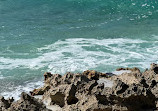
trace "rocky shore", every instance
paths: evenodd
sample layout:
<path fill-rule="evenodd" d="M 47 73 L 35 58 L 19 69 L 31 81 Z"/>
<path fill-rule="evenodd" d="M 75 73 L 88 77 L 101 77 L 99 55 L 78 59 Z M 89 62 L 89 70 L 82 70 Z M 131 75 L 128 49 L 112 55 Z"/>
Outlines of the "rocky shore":
<path fill-rule="evenodd" d="M 158 109 L 158 65 L 153 63 L 150 69 L 146 69 L 143 73 L 137 68 L 118 68 L 117 71 L 126 71 L 120 75 L 116 75 L 111 73 L 102 73 L 92 70 L 88 70 L 81 73 L 66 73 L 65 75 L 53 74 L 46 72 L 44 75 L 44 86 L 38 89 L 35 89 L 28 94 L 23 92 L 21 96 L 20 100 L 16 101 L 12 98 L 4 99 L 4 97 L 0 97 L 0 111 L 58 111 L 157 111 Z"/>

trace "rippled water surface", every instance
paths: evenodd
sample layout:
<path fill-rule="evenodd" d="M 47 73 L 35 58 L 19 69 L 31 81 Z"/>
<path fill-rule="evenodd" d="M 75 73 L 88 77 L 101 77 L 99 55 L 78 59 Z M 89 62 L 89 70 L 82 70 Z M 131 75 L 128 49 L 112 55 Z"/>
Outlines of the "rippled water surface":
<path fill-rule="evenodd" d="M 23 91 L 27 92 L 43 84 L 42 81 L 42 74 L 47 71 L 54 73 L 64 74 L 66 72 L 81 72 L 88 69 L 92 69 L 103 72 L 112 72 L 119 67 L 138 67 L 142 70 L 149 67 L 150 63 L 158 63 L 158 5 L 157 0 L 84 0 L 0 0 L 0 93 L 6 97 L 13 96 L 17 98 L 19 94 Z"/>

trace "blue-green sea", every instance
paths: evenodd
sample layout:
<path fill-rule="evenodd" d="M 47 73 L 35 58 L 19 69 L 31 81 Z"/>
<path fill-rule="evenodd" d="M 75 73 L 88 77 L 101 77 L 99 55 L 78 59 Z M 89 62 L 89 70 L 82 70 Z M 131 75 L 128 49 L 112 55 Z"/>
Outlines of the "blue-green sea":
<path fill-rule="evenodd" d="M 0 0 L 0 95 L 7 97 L 14 96 L 16 99 L 23 90 L 27 92 L 42 85 L 43 83 L 43 73 L 48 71 L 49 72 L 63 74 L 67 72 L 81 72 L 88 69 L 103 72 L 112 72 L 119 67 L 137 67 L 143 70 L 150 67 L 150 63 L 158 63 L 158 0 Z"/>

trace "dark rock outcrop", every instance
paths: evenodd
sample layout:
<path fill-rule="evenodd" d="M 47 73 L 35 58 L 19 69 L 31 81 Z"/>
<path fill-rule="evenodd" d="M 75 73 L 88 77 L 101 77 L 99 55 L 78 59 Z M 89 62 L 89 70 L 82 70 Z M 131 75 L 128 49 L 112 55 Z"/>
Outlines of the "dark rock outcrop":
<path fill-rule="evenodd" d="M 21 96 L 20 100 L 17 101 L 13 101 L 13 98 L 11 99 L 6 100 L 2 97 L 0 101 L 0 111 L 52 111 L 46 108 L 46 107 L 41 100 L 36 99 L 33 97 L 23 92 L 21 95 Z"/>
<path fill-rule="evenodd" d="M 110 75 L 106 73 L 102 73 L 92 70 L 88 70 L 81 73 L 74 74 L 69 72 L 64 75 L 54 74 L 48 73 L 50 72 L 44 74 L 44 86 L 38 89 L 34 89 L 34 90 L 30 92 L 32 96 L 22 92 L 21 99 L 15 102 L 11 99 L 5 100 L 2 96 L 0 99 L 0 107 L 2 111 L 12 111 L 16 110 L 27 111 L 35 110 L 42 111 L 49 111 L 43 103 L 44 103 L 48 106 L 57 105 L 61 107 L 62 111 L 153 111 L 158 109 L 158 68 L 158 64 L 151 64 L 151 68 L 142 73 L 140 71 L 138 68 L 120 68 L 116 70 L 130 70 L 130 73 L 124 73 L 120 75 Z M 43 98 L 40 100 L 34 98 L 35 95 L 42 95 Z M 109 84 L 102 80 L 112 81 L 112 85 L 105 85 Z M 101 82 L 97 81 L 101 80 Z"/>
<path fill-rule="evenodd" d="M 6 110 L 11 106 L 11 105 L 14 100 L 12 97 L 10 100 L 10 98 L 7 100 L 3 98 L 5 97 L 0 97 L 0 111 L 3 110 L 1 111 Z"/>
<path fill-rule="evenodd" d="M 156 109 L 157 96 L 158 96 L 156 88 L 158 80 L 156 79 L 149 80 L 154 76 L 150 76 L 152 75 L 156 76 L 155 69 L 156 65 L 155 67 L 151 67 L 151 69 L 147 72 L 147 71 L 143 73 L 142 74 L 138 68 L 121 68 L 117 70 L 131 70 L 131 73 L 125 73 L 121 75 L 117 76 L 113 75 L 114 76 L 109 76 L 109 75 L 105 73 L 101 73 L 93 70 L 89 70 L 85 71 L 81 74 L 78 74 L 68 73 L 62 76 L 57 74 L 53 75 L 49 74 L 49 78 L 45 78 L 45 85 L 49 84 L 51 88 L 43 94 L 43 100 L 47 101 L 48 100 L 50 101 L 46 103 L 52 104 L 56 104 L 60 106 L 64 110 L 71 110 L 92 111 L 90 110 L 99 111 L 110 111 L 114 110 L 123 111 L 129 111 L 146 110 L 144 109 L 152 110 Z M 98 84 L 98 82 L 97 81 L 101 78 L 108 79 L 114 82 L 113 87 L 104 87 L 104 84 Z M 54 98 L 61 98 L 58 101 Z M 145 77 L 144 77 L 147 73 L 148 75 L 149 76 Z"/>

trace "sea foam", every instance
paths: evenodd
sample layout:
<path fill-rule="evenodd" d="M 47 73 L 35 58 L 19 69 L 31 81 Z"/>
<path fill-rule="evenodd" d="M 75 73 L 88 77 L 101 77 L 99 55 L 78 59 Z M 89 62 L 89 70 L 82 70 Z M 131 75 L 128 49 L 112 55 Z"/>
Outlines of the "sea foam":
<path fill-rule="evenodd" d="M 33 90 L 33 89 L 41 87 L 43 84 L 43 82 L 41 81 L 35 81 L 37 82 L 32 82 L 28 83 L 24 86 L 20 85 L 16 87 L 12 88 L 16 90 L 3 92 L 0 94 L 6 98 L 8 98 L 12 97 L 16 100 L 18 100 L 20 98 L 20 94 L 23 92 L 30 93 L 28 92 Z M 11 90 L 11 87 L 10 88 Z"/>
<path fill-rule="evenodd" d="M 60 40 L 52 44 L 48 44 L 43 47 L 38 48 L 37 51 L 40 55 L 35 58 L 23 59 L 0 57 L 0 69 L 2 73 L 0 74 L 2 78 L 5 73 L 5 70 L 11 71 L 9 72 L 7 73 L 12 73 L 11 70 L 18 69 L 27 69 L 27 73 L 31 73 L 30 76 L 35 74 L 30 71 L 35 70 L 41 70 L 41 68 L 45 67 L 45 72 L 48 71 L 55 73 L 63 74 L 67 72 L 81 72 L 85 70 L 92 69 L 102 72 L 113 72 L 116 68 L 121 67 L 138 67 L 142 69 L 148 68 L 150 63 L 154 62 L 158 63 L 157 59 L 158 57 L 157 52 L 158 54 L 157 48 L 158 50 L 158 42 L 156 41 L 149 41 L 137 39 L 126 39 L 122 38 L 112 39 L 101 39 L 103 40 L 96 39 L 74 38 L 70 38 L 72 39 Z M 33 89 L 36 88 L 42 84 L 41 80 L 40 82 L 27 83 L 29 84 L 23 86 L 19 84 L 16 88 L 15 86 L 12 91 L 6 92 L 8 91 L 1 92 L 1 95 L 5 96 L 6 98 L 12 96 L 18 99 L 21 92 L 23 91 L 28 92 Z M 100 81 L 104 83 L 106 82 L 104 81 Z M 115 74 L 119 74 L 121 73 L 117 73 Z M 108 82 L 107 80 L 106 83 Z"/>
<path fill-rule="evenodd" d="M 156 61 L 158 57 L 156 53 L 158 52 L 156 49 L 158 48 L 156 41 L 155 42 L 155 46 L 153 46 L 154 42 L 150 44 L 148 41 L 140 40 L 135 39 L 135 40 L 121 38 L 115 39 L 105 39 L 101 40 L 95 39 L 73 38 L 71 39 L 67 39 L 63 41 L 58 41 L 54 43 L 37 49 L 38 53 L 42 53 L 38 57 L 29 59 L 16 59 L 10 58 L 0 57 L 0 68 L 1 70 L 8 69 L 20 68 L 39 69 L 43 67 L 47 67 L 47 70 L 52 72 L 55 73 L 64 73 L 68 71 L 74 72 L 75 71 L 83 71 L 89 69 L 95 69 L 102 64 L 102 68 L 103 67 L 101 71 L 107 71 L 106 66 L 115 67 L 123 66 L 125 67 L 132 66 L 136 66 L 142 68 L 149 68 L 148 64 L 152 62 L 158 62 Z M 143 48 L 142 46 L 143 44 L 147 45 Z"/>

